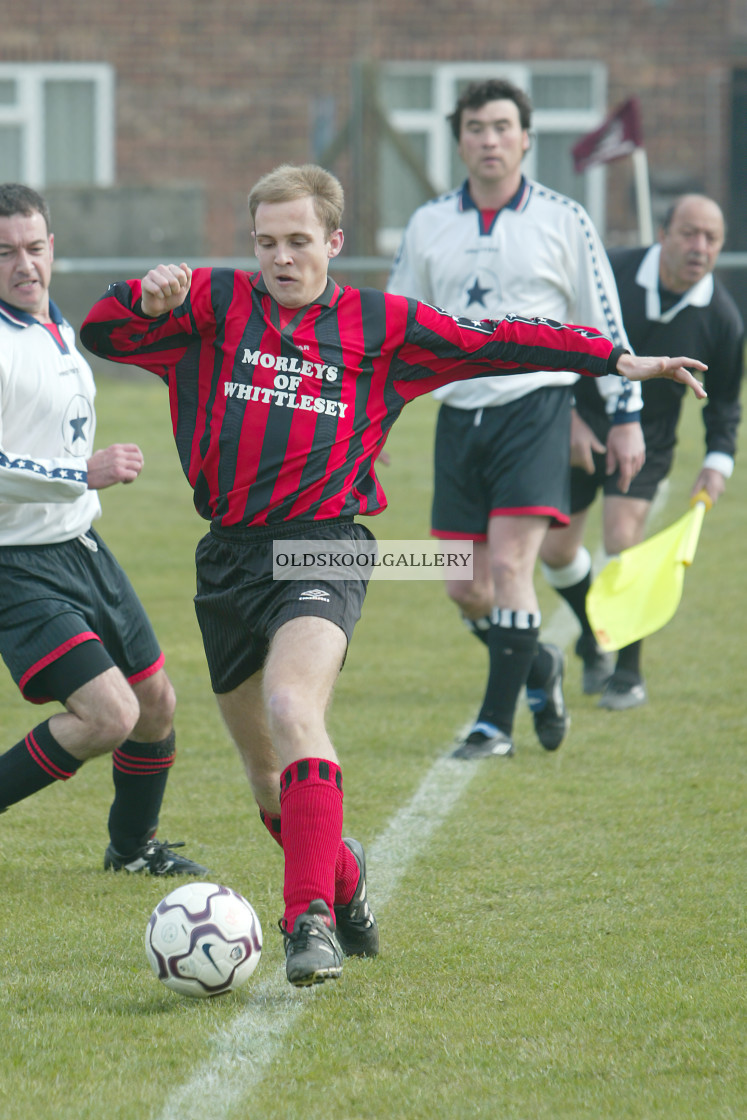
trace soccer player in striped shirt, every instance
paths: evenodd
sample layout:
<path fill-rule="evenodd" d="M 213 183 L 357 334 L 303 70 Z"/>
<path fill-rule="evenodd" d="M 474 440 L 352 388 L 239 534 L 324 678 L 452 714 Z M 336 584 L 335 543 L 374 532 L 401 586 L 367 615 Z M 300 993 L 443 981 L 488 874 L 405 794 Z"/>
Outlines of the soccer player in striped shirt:
<path fill-rule="evenodd" d="M 285 852 L 283 931 L 288 981 L 299 987 L 340 977 L 344 955 L 376 955 L 379 933 L 366 897 L 365 855 L 358 841 L 343 838 L 343 784 L 339 758 L 326 730 L 325 716 L 365 594 L 367 578 L 273 580 L 273 541 L 296 540 L 346 545 L 371 542 L 371 533 L 354 518 L 381 512 L 387 501 L 373 468 L 393 423 L 408 401 L 456 378 L 506 371 L 570 367 L 593 377 L 617 371 L 632 379 L 668 376 L 703 391 L 686 367 L 703 368 L 691 360 L 633 357 L 594 330 L 508 316 L 499 322 L 459 319 L 405 297 L 339 286 L 327 276 L 329 263 L 342 249 L 343 190 L 333 175 L 314 165 L 284 165 L 260 179 L 248 197 L 259 273 L 161 264 L 140 279 L 113 284 L 90 312 L 81 331 L 84 344 L 96 354 L 149 369 L 167 382 L 176 444 L 198 511 L 211 525 L 198 547 L 196 608 L 213 687 L 224 720 L 240 752 L 265 826 Z"/>

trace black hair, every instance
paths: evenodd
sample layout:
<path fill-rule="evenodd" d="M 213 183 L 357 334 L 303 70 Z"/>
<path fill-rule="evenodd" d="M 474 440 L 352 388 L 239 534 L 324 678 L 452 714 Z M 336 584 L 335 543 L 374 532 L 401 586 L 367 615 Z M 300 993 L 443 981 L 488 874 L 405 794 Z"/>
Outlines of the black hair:
<path fill-rule="evenodd" d="M 490 101 L 503 100 L 511 100 L 517 105 L 522 130 L 529 130 L 531 123 L 532 106 L 528 95 L 521 89 L 506 79 L 489 79 L 478 82 L 473 82 L 465 88 L 459 97 L 453 112 L 447 116 L 456 140 L 460 140 L 462 112 L 466 109 L 478 109 Z"/>
<path fill-rule="evenodd" d="M 30 215 L 37 211 L 43 216 L 48 234 L 50 230 L 50 212 L 46 200 L 35 190 L 22 184 L 14 183 L 1 183 L 0 188 L 0 217 L 10 217 L 16 214 Z"/>

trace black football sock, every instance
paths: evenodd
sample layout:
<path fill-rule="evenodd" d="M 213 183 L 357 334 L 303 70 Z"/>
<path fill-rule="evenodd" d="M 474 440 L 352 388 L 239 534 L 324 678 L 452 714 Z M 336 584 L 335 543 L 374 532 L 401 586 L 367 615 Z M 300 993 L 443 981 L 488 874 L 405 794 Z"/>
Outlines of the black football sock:
<path fill-rule="evenodd" d="M 581 625 L 582 633 L 581 637 L 594 639 L 593 631 L 586 610 L 586 600 L 591 584 L 591 576 L 589 574 L 578 583 L 569 588 L 557 589 L 560 595 L 568 604 Z"/>
<path fill-rule="evenodd" d="M 31 730 L 26 737 L 12 747 L 0 757 L 0 806 L 6 807 L 22 800 L 56 781 L 67 781 L 84 762 L 74 757 L 57 742 L 49 729 L 49 720 Z"/>
<path fill-rule="evenodd" d="M 582 627 L 582 639 L 586 638 L 594 641 L 594 634 L 586 610 L 586 598 L 591 585 L 591 557 L 587 549 L 582 546 L 571 563 L 561 569 L 552 569 L 543 562 L 541 566 L 546 580 L 568 604 Z"/>
<path fill-rule="evenodd" d="M 527 689 L 542 689 L 547 682 L 555 666 L 555 659 L 547 646 L 538 641 L 535 657 L 532 662 L 526 683 Z"/>
<path fill-rule="evenodd" d="M 620 649 L 618 653 L 615 671 L 621 671 L 641 676 L 640 663 L 641 658 L 642 640 L 639 640 L 631 644 Z"/>
<path fill-rule="evenodd" d="M 462 620 L 469 631 L 487 647 L 488 645 L 488 636 L 491 624 L 490 616 L 486 616 L 475 620 L 469 618 L 465 615 L 462 615 Z"/>
<path fill-rule="evenodd" d="M 151 744 L 126 740 L 112 755 L 115 795 L 110 811 L 108 825 L 112 845 L 119 855 L 133 855 L 155 834 L 169 771 L 175 756 L 175 734 L 173 730 L 166 739 Z"/>
<path fill-rule="evenodd" d="M 476 722 L 491 724 L 510 737 L 512 732 L 516 708 L 520 694 L 525 685 L 537 648 L 540 619 L 539 613 L 496 608 L 491 617 L 491 624 L 488 634 L 488 645 L 490 657 L 489 673 L 484 700 Z"/>

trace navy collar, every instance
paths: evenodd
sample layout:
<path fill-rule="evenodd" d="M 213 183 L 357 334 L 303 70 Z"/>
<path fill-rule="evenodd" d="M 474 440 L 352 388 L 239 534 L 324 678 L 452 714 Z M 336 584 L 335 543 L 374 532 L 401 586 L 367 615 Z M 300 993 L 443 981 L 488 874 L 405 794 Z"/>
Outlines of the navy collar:
<path fill-rule="evenodd" d="M 9 321 L 13 324 L 19 327 L 27 327 L 35 325 L 43 325 L 32 315 L 1 299 L 0 300 L 0 313 Z M 54 302 L 50 299 L 49 304 L 49 316 L 53 323 L 59 327 L 64 323 L 64 318 Z"/>
<path fill-rule="evenodd" d="M 519 210 L 525 204 L 531 186 L 522 174 L 518 189 L 512 197 L 501 209 L 506 209 Z M 465 211 L 470 209 L 479 210 L 471 195 L 469 189 L 469 180 L 466 178 L 459 191 L 460 208 Z"/>

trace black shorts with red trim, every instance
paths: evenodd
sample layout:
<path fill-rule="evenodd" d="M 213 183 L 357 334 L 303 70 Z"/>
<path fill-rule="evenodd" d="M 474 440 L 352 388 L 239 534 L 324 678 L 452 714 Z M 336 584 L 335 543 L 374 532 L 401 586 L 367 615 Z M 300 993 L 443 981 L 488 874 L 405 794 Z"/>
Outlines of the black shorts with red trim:
<path fill-rule="evenodd" d="M 115 664 L 132 684 L 155 673 L 163 664 L 163 656 L 150 621 L 125 572 L 100 537 L 92 528 L 84 537 L 56 544 L 32 546 L 4 546 L 0 548 L 0 654 L 25 698 L 36 704 L 55 699 L 63 703 L 72 692 Z"/>
<path fill-rule="evenodd" d="M 296 617 L 311 616 L 330 620 L 343 630 L 349 642 L 361 612 L 368 580 L 364 574 L 352 579 L 273 579 L 273 540 L 344 541 L 373 541 L 374 537 L 366 527 L 347 518 L 314 522 L 286 522 L 272 527 L 236 528 L 214 527 L 198 544 L 196 552 L 197 582 L 195 608 L 202 635 L 213 691 L 217 694 L 228 693 L 263 667 L 273 635 L 284 623 Z"/>
<path fill-rule="evenodd" d="M 619 471 L 606 475 L 606 453 L 593 453 L 595 470 L 592 475 L 580 468 L 574 466 L 571 471 L 571 510 L 574 514 L 590 507 L 600 489 L 605 496 L 641 499 L 651 503 L 661 481 L 670 474 L 675 450 L 678 413 L 659 415 L 647 420 L 644 412 L 641 423 L 646 447 L 646 459 L 640 472 L 633 478 L 627 491 L 623 494 L 619 489 Z M 586 411 L 579 406 L 579 414 L 601 442 L 605 444 L 610 426 L 608 419 L 597 411 Z"/>
<path fill-rule="evenodd" d="M 541 388 L 505 405 L 467 411 L 443 404 L 438 415 L 435 445 L 435 472 L 432 514 L 432 536 L 445 539 L 461 537 L 485 541 L 489 519 L 496 516 L 548 516 L 552 525 L 567 525 L 570 506 L 570 488 L 569 484 L 571 387 Z"/>

